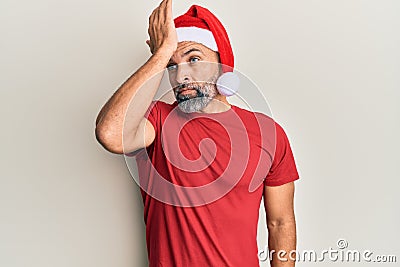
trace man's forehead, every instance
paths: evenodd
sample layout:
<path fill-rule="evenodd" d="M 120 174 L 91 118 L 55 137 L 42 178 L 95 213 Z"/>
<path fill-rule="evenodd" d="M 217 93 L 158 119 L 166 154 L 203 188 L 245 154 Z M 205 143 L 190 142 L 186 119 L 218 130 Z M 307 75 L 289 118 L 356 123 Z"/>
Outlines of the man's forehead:
<path fill-rule="evenodd" d="M 174 56 L 178 55 L 182 57 L 186 55 L 188 51 L 192 50 L 197 51 L 198 51 L 204 54 L 208 48 L 203 45 L 199 43 L 188 41 L 183 41 L 185 42 L 180 42 L 179 41 L 178 46 L 174 54 Z"/>
<path fill-rule="evenodd" d="M 190 41 L 182 41 L 184 42 L 179 42 L 177 48 L 172 57 L 172 58 L 179 57 L 183 57 L 189 54 L 190 52 L 195 51 L 201 53 L 205 55 L 208 51 L 206 50 L 211 50 L 202 44 Z"/>

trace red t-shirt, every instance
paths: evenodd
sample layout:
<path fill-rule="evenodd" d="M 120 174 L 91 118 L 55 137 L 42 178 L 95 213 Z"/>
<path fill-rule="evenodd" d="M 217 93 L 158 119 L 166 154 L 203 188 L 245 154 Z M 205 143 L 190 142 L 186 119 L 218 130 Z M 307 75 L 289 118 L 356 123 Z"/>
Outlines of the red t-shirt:
<path fill-rule="evenodd" d="M 264 186 L 278 186 L 299 179 L 294 159 L 288 139 L 282 127 L 267 115 L 246 110 L 234 105 L 227 111 L 216 113 L 183 113 L 177 106 L 177 102 L 170 104 L 160 101 L 153 101 L 145 116 L 153 125 L 156 133 L 154 142 L 146 148 L 129 155 L 136 158 L 144 207 L 144 218 L 146 226 L 146 240 L 150 267 L 218 266 L 251 267 L 258 267 L 257 228 L 260 205 Z"/>

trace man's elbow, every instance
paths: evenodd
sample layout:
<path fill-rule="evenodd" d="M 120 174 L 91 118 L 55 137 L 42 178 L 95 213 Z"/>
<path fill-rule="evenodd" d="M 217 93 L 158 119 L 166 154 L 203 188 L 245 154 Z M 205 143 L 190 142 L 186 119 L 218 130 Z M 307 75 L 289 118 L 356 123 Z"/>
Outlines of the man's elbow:
<path fill-rule="evenodd" d="M 267 228 L 270 229 L 274 229 L 291 227 L 296 226 L 296 221 L 294 216 L 289 216 L 291 217 L 285 217 L 273 219 L 269 219 L 267 222 Z"/>
<path fill-rule="evenodd" d="M 121 138 L 120 138 L 114 134 L 109 131 L 102 129 L 101 128 L 96 126 L 95 133 L 96 140 L 108 151 L 115 154 L 123 154 L 123 149 L 121 141 Z"/>

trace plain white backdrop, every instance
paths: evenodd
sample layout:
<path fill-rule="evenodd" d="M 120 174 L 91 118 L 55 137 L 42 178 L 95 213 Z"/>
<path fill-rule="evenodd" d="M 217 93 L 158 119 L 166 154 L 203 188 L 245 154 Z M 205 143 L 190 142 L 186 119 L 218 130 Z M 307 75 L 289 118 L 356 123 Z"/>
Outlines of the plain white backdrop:
<path fill-rule="evenodd" d="M 148 17 L 159 1 L 65 1 L 15 1 L 3 0 L 0 5 L 1 100 L 2 128 L 0 135 L 2 144 L 0 199 L 0 266 L 9 267 L 146 266 L 147 260 L 141 199 L 138 187 L 130 176 L 122 156 L 107 153 L 96 141 L 94 135 L 95 119 L 100 108 L 112 94 L 150 55 L 146 43 Z M 296 182 L 295 204 L 298 232 L 298 250 L 322 250 L 336 247 L 338 238 L 346 239 L 350 249 L 395 255 L 400 262 L 399 230 L 400 216 L 398 191 L 399 187 L 400 85 L 400 4 L 397 0 L 273 1 L 174 1 L 174 16 L 182 14 L 194 3 L 207 7 L 221 19 L 230 36 L 236 59 L 236 68 L 249 77 L 258 85 L 268 100 L 275 118 L 287 132 L 299 170 L 300 180 Z M 265 227 L 261 216 L 259 243 L 266 244 Z M 328 260 L 317 265 L 346 264 L 341 262 L 333 263 Z M 298 266 L 310 266 L 312 263 L 299 263 Z M 370 262 L 369 266 L 381 266 Z"/>

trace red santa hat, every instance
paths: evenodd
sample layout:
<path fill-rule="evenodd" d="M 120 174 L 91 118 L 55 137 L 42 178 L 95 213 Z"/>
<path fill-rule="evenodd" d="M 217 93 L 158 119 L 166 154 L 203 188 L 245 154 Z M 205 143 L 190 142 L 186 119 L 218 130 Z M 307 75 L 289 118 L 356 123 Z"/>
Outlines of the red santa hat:
<path fill-rule="evenodd" d="M 234 63 L 234 56 L 227 32 L 218 18 L 207 9 L 197 5 L 192 5 L 186 13 L 174 19 L 175 26 L 178 38 L 178 42 L 189 41 L 200 43 L 214 51 L 219 53 L 223 74 L 217 79 L 217 88 L 221 95 L 230 96 L 237 92 L 239 85 L 239 77 L 233 73 Z"/>

